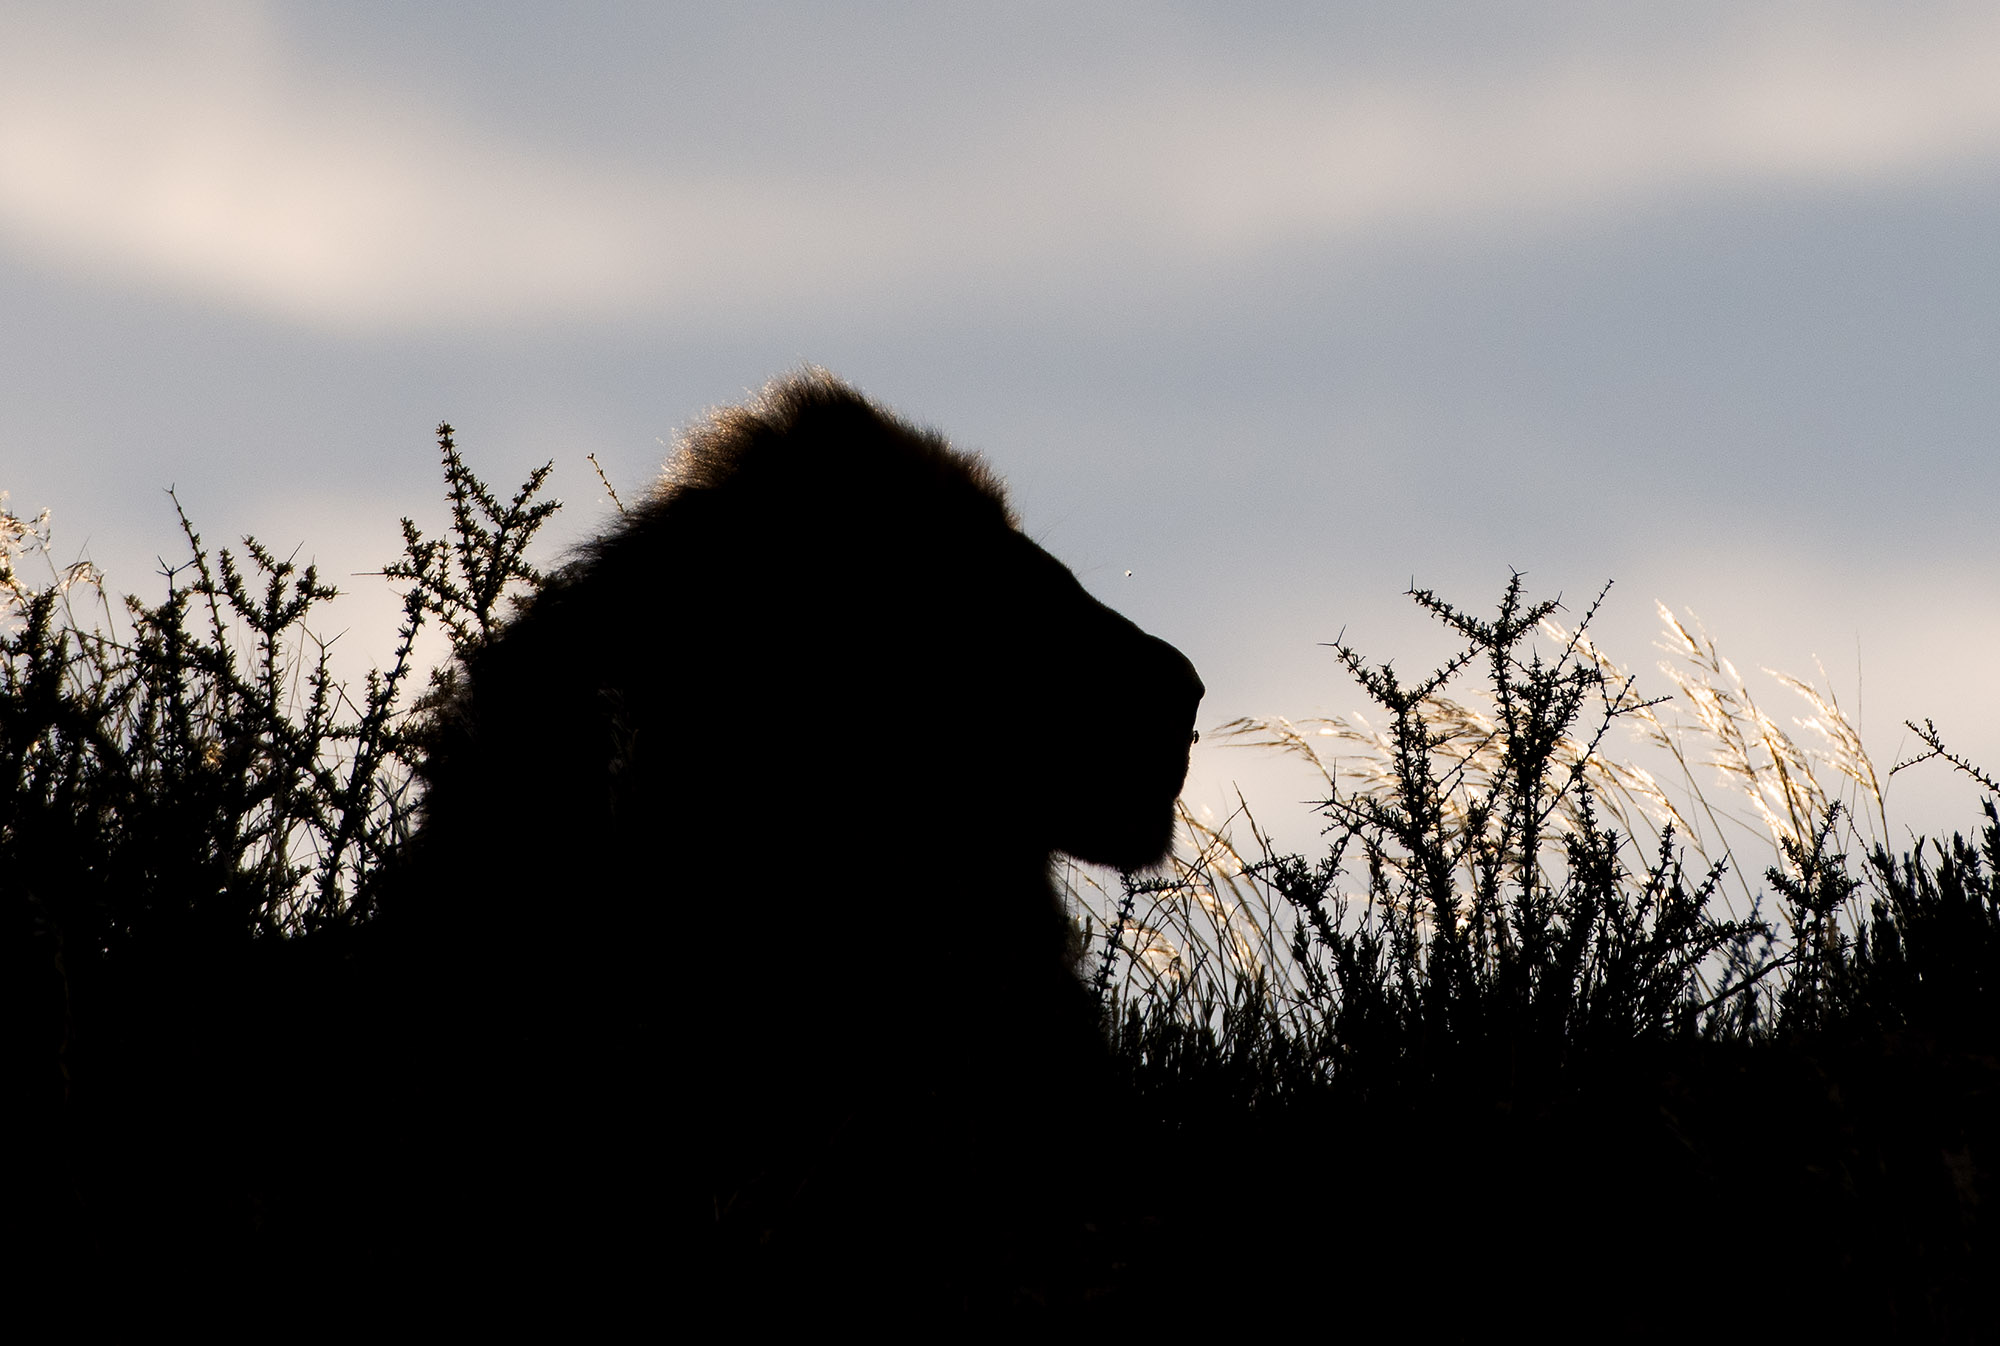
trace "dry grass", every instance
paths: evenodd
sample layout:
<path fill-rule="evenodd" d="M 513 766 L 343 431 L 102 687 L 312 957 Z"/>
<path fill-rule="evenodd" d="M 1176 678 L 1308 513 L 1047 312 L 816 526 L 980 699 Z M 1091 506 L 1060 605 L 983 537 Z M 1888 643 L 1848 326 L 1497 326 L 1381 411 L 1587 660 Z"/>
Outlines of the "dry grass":
<path fill-rule="evenodd" d="M 1766 675 L 1805 704 L 1788 727 L 1761 706 L 1742 675 L 1692 614 L 1682 618 L 1662 602 L 1659 672 L 1674 690 L 1663 698 L 1646 697 L 1629 668 L 1613 660 L 1587 636 L 1544 617 L 1539 633 L 1549 644 L 1597 667 L 1611 698 L 1609 710 L 1632 724 L 1631 754 L 1616 755 L 1572 726 L 1553 744 L 1553 770 L 1588 784 L 1588 794 L 1564 793 L 1555 802 L 1561 825 L 1544 833 L 1539 863 L 1548 881 L 1557 881 L 1566 862 L 1563 837 L 1583 827 L 1582 806 L 1623 834 L 1637 857 L 1652 856 L 1669 837 L 1701 871 L 1721 863 L 1726 879 L 1717 899 L 1730 919 L 1753 919 L 1767 902 L 1766 870 L 1795 868 L 1789 848 L 1808 847 L 1835 807 L 1840 850 L 1859 860 L 1890 841 L 1880 775 L 1822 668 L 1817 683 L 1766 668 Z M 1227 819 L 1202 818 L 1183 801 L 1177 845 L 1162 875 L 1138 882 L 1072 865 L 1062 877 L 1082 923 L 1092 933 L 1117 929 L 1114 988 L 1127 1002 L 1172 996 L 1183 1006 L 1225 1005 L 1246 982 L 1260 985 L 1279 1010 L 1306 992 L 1306 976 L 1292 959 L 1298 916 L 1273 894 L 1258 865 L 1274 856 L 1270 840 L 1241 796 Z M 1323 800 L 1393 804 L 1399 788 L 1393 730 L 1360 714 L 1294 720 L 1277 715 L 1239 718 L 1206 733 L 1207 741 L 1282 753 L 1310 765 L 1324 786 Z M 1446 788 L 1440 821 L 1448 832 L 1461 833 L 1504 782 L 1506 742 L 1492 693 L 1476 690 L 1461 698 L 1433 693 L 1421 710 Z M 1367 901 L 1355 892 L 1350 909 L 1365 912 Z M 1851 926 L 1859 903 L 1842 913 Z"/>
<path fill-rule="evenodd" d="M 1290 917 L 1251 866 L 1272 852 L 1248 807 L 1240 803 L 1229 819 L 1206 822 L 1183 801 L 1177 805 L 1177 842 L 1161 874 L 1145 878 L 1123 876 L 1065 858 L 1060 881 L 1076 910 L 1087 941 L 1094 950 L 1106 944 L 1105 932 L 1112 931 L 1120 979 L 1113 989 L 1122 1001 L 1175 997 L 1190 1005 L 1223 1003 L 1242 985 L 1262 983 L 1283 991 L 1295 990 L 1289 945 Z M 1237 825 L 1250 837 L 1251 856 L 1238 849 Z"/>

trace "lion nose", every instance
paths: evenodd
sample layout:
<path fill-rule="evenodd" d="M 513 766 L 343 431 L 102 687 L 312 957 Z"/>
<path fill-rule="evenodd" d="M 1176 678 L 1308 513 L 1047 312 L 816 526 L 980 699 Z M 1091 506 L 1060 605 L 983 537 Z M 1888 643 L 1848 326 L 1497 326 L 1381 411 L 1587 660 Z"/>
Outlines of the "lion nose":
<path fill-rule="evenodd" d="M 1185 714 L 1187 722 L 1192 725 L 1198 706 L 1206 691 L 1205 686 L 1191 662 L 1175 647 L 1157 637 L 1147 636 L 1165 667 L 1161 683 L 1170 712 L 1176 715 Z"/>
<path fill-rule="evenodd" d="M 1178 649 L 1169 645 L 1166 648 L 1177 662 L 1184 677 L 1188 712 L 1191 718 L 1197 709 L 1206 692 L 1205 685 L 1192 664 Z"/>

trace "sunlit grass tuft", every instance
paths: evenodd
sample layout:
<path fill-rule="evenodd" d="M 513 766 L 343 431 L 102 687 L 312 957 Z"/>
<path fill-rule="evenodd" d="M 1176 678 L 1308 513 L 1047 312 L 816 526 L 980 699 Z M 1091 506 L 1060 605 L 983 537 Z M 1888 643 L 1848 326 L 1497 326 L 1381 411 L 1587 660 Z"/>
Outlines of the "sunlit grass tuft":
<path fill-rule="evenodd" d="M 1864 894 L 1883 895 L 1888 863 L 1885 781 L 1828 684 L 1766 671 L 1805 706 L 1788 728 L 1767 711 L 1699 623 L 1660 604 L 1663 695 L 1653 694 L 1588 636 L 1590 612 L 1571 630 L 1550 604 L 1524 605 L 1515 578 L 1496 622 L 1477 619 L 1422 591 L 1412 597 L 1469 642 L 1462 653 L 1413 687 L 1340 647 L 1341 661 L 1377 704 L 1375 716 L 1243 717 L 1212 730 L 1208 740 L 1284 754 L 1310 765 L 1324 788 L 1320 810 L 1331 845 L 1319 861 L 1279 854 L 1244 801 L 1225 820 L 1200 819 L 1183 804 L 1176 848 L 1164 873 L 1118 884 L 1073 865 L 1065 876 L 1080 919 L 1100 942 L 1099 979 L 1114 1016 L 1174 1014 L 1198 1031 L 1224 1006 L 1261 1005 L 1274 1031 L 1325 1032 L 1346 992 L 1323 963 L 1329 945 L 1376 962 L 1346 970 L 1421 996 L 1431 979 L 1462 966 L 1490 980 L 1584 976 L 1589 957 L 1548 941 L 1606 944 L 1606 913 L 1626 901 L 1636 922 L 1616 939 L 1658 940 L 1665 893 L 1701 895 L 1700 911 L 1677 910 L 1684 946 L 1651 970 L 1683 981 L 1643 989 L 1651 1004 L 1675 1004 L 1676 1031 L 1758 1035 L 1775 1029 L 1781 1008 L 1821 1004 L 1817 983 L 1835 975 L 1868 926 Z M 1300 876 L 1319 873 L 1321 913 L 1300 901 Z M 1519 973 L 1504 969 L 1521 956 L 1542 961 Z M 1483 685 L 1461 686 L 1480 665 L 1489 670 Z"/>

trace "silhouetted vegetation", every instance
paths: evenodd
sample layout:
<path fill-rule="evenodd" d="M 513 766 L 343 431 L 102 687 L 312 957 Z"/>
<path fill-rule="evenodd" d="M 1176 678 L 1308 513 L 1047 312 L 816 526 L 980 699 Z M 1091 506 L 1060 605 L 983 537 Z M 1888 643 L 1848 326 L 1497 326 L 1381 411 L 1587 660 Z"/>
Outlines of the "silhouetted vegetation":
<path fill-rule="evenodd" d="M 1740 916 L 1719 910 L 1729 858 L 1688 866 L 1678 827 L 1687 811 L 1716 816 L 1698 789 L 1677 809 L 1646 771 L 1606 761 L 1610 732 L 1623 720 L 1659 727 L 1656 708 L 1576 630 L 1554 624 L 1555 603 L 1526 603 L 1517 575 L 1489 620 L 1419 590 L 1411 597 L 1465 641 L 1462 653 L 1414 684 L 1341 644 L 1334 653 L 1387 725 L 1369 734 L 1330 720 L 1318 732 L 1363 747 L 1362 760 L 1334 770 L 1297 725 L 1240 721 L 1224 731 L 1312 758 L 1326 774 L 1324 853 L 1275 854 L 1246 809 L 1220 827 L 1183 816 L 1189 837 L 1169 877 L 1128 883 L 1109 918 L 1098 982 L 1112 992 L 1119 1054 L 1151 1119 L 1196 1152 L 1269 1165 L 1262 1180 L 1197 1190 L 1198 1225 L 1258 1229 L 1280 1275 L 1310 1280 L 1325 1257 L 1460 1332 L 1500 1309 L 1485 1287 L 1533 1284 L 1573 1329 L 1676 1336 L 1785 1297 L 1784 1330 L 1870 1331 L 1921 1340 L 1982 1336 L 1996 1325 L 1986 1290 L 2000 1264 L 1988 1215 L 2000 1076 L 1993 1009 L 2000 819 L 1989 799 L 1982 836 L 1893 854 L 1849 824 L 1848 805 L 1819 788 L 1810 761 L 1737 691 L 1767 753 L 1713 704 L 1704 725 L 1770 825 L 1775 854 Z M 1866 788 L 1876 780 L 1836 707 L 1795 683 L 1833 723 L 1833 766 Z M 1408 1252 L 1445 1235 L 1469 1269 L 1460 1281 Z M 1483 710 L 1447 697 L 1455 679 L 1484 673 Z M 1643 851 L 1629 831 L 1649 804 L 1657 831 Z"/>
<path fill-rule="evenodd" d="M 1999 1330 L 1993 1168 L 2000 1121 L 2000 815 L 1990 798 L 1978 833 L 1890 849 L 1879 781 L 1835 705 L 1804 683 L 1845 798 L 1753 703 L 1713 646 L 1667 614 L 1698 726 L 1686 732 L 1587 639 L 1594 603 L 1571 631 L 1514 576 L 1490 618 L 1420 590 L 1412 598 L 1464 642 L 1459 655 L 1414 682 L 1342 644 L 1332 654 L 1381 723 L 1237 721 L 1226 734 L 1309 757 L 1325 772 L 1325 849 L 1311 856 L 1277 851 L 1247 809 L 1219 824 L 1183 814 L 1183 844 L 1159 875 L 1068 874 L 1122 1089 L 1116 1130 L 1077 1136 L 1076 1181 L 1092 1205 L 1060 1247 L 1015 1250 L 963 1302 L 1031 1315 L 1241 1310 L 1342 1301 L 1329 1326 L 1386 1317 L 1429 1335 L 1470 1334 L 1504 1318 L 1562 1337 L 1862 1329 L 1905 1339 L 1978 1339 Z M 141 1284 L 200 1298 L 247 1279 L 228 1312 L 279 1311 L 272 1288 L 310 1273 L 340 1287 L 422 1282 L 377 1225 L 412 1220 L 449 1239 L 452 1219 L 396 1185 L 416 1171 L 381 1120 L 395 1093 L 373 1064 L 389 1038 L 371 945 L 378 879 L 412 831 L 427 707 L 451 695 L 450 665 L 416 696 L 415 638 L 436 620 L 460 657 L 478 650 L 541 579 L 528 560 L 546 467 L 503 503 L 470 472 L 439 428 L 452 528 L 438 541 L 404 521 L 404 619 L 388 667 L 344 688 L 310 622 L 333 590 L 257 542 L 212 553 L 181 513 L 189 559 L 166 572 L 166 598 L 111 607 L 87 563 L 24 574 L 49 543 L 47 520 L 0 519 L 0 894 L 10 991 L 7 1069 L 34 1166 L 17 1213 L 36 1269 L 86 1324 L 166 1311 L 132 1302 Z M 1763 865 L 1697 781 L 1690 731 L 1753 803 L 1771 853 Z M 1684 774 L 1681 799 L 1614 750 L 1636 725 Z M 738 958 L 757 957 L 753 913 Z M 1927 722 L 1929 756 L 1951 756 Z"/>
<path fill-rule="evenodd" d="M 453 522 L 449 541 L 430 540 L 405 519 L 405 553 L 386 573 L 410 584 L 388 668 L 368 672 L 358 691 L 335 681 L 329 647 L 307 623 L 336 591 L 255 540 L 213 553 L 181 511 L 187 559 L 165 569 L 166 598 L 112 606 L 93 565 L 52 565 L 49 520 L 0 512 L 0 903 L 8 993 L 6 1083 L 33 1157 L 12 1217 L 28 1274 L 95 1330 L 178 1303 L 203 1319 L 264 1308 L 302 1259 L 369 1260 L 366 1246 L 341 1245 L 347 1229 L 310 1230 L 349 1178 L 384 1152 L 375 1063 L 394 1027 L 382 1022 L 366 940 L 376 875 L 412 830 L 419 699 L 410 696 L 416 635 L 434 617 L 463 654 L 493 629 L 511 595 L 538 581 L 524 549 L 556 503 L 536 501 L 547 467 L 503 505 L 468 471 L 443 425 L 438 435 Z M 449 684 L 449 667 L 433 674 L 432 696 Z"/>

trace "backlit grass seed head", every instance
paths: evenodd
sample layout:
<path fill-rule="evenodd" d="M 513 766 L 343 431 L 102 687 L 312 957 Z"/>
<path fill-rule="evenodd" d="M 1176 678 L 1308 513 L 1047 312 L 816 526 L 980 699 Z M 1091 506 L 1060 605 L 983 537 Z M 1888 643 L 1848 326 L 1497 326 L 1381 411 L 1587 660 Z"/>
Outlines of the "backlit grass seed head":
<path fill-rule="evenodd" d="M 1145 969 L 1155 981 L 1179 982 L 1187 975 L 1187 963 L 1178 947 L 1161 931 L 1129 920 L 1120 927 L 1119 940 L 1122 948 L 1133 963 Z"/>
<path fill-rule="evenodd" d="M 11 511 L 6 504 L 8 493 L 0 490 L 0 589 L 6 592 L 12 601 L 12 606 L 25 602 L 30 590 L 19 574 L 19 559 L 30 554 L 46 554 L 50 548 L 49 511 L 45 509 L 32 520 L 23 519 Z"/>
<path fill-rule="evenodd" d="M 1820 745 L 1809 751 L 1759 706 L 1733 662 L 1722 656 L 1697 621 L 1683 622 L 1662 604 L 1658 608 L 1666 627 L 1659 648 L 1680 662 L 1659 665 L 1695 722 L 1691 728 L 1707 742 L 1709 752 L 1703 763 L 1715 770 L 1717 781 L 1749 802 L 1752 817 L 1735 821 L 1764 835 L 1781 850 L 1785 841 L 1800 842 L 1817 824 L 1834 800 L 1817 776 L 1816 766 L 1829 766 L 1853 786 L 1853 798 L 1847 802 L 1850 830 L 1855 816 L 1865 817 L 1876 839 L 1887 836 L 1881 784 L 1858 734 L 1830 691 L 1824 694 L 1813 684 L 1767 668 L 1764 672 L 1805 700 L 1814 714 L 1792 722 L 1797 729 L 1811 731 Z M 1681 749 L 1688 726 L 1660 724 L 1655 740 L 1688 766 Z"/>
<path fill-rule="evenodd" d="M 1804 699 L 1813 710 L 1813 717 L 1794 721 L 1797 726 L 1817 734 L 1825 747 L 1810 755 L 1816 760 L 1832 767 L 1858 787 L 1862 798 L 1879 814 L 1883 805 L 1882 785 L 1864 748 L 1858 731 L 1846 717 L 1831 691 L 1831 680 L 1821 665 L 1820 676 L 1830 690 L 1823 697 L 1815 685 L 1769 669 L 1763 670 Z"/>

